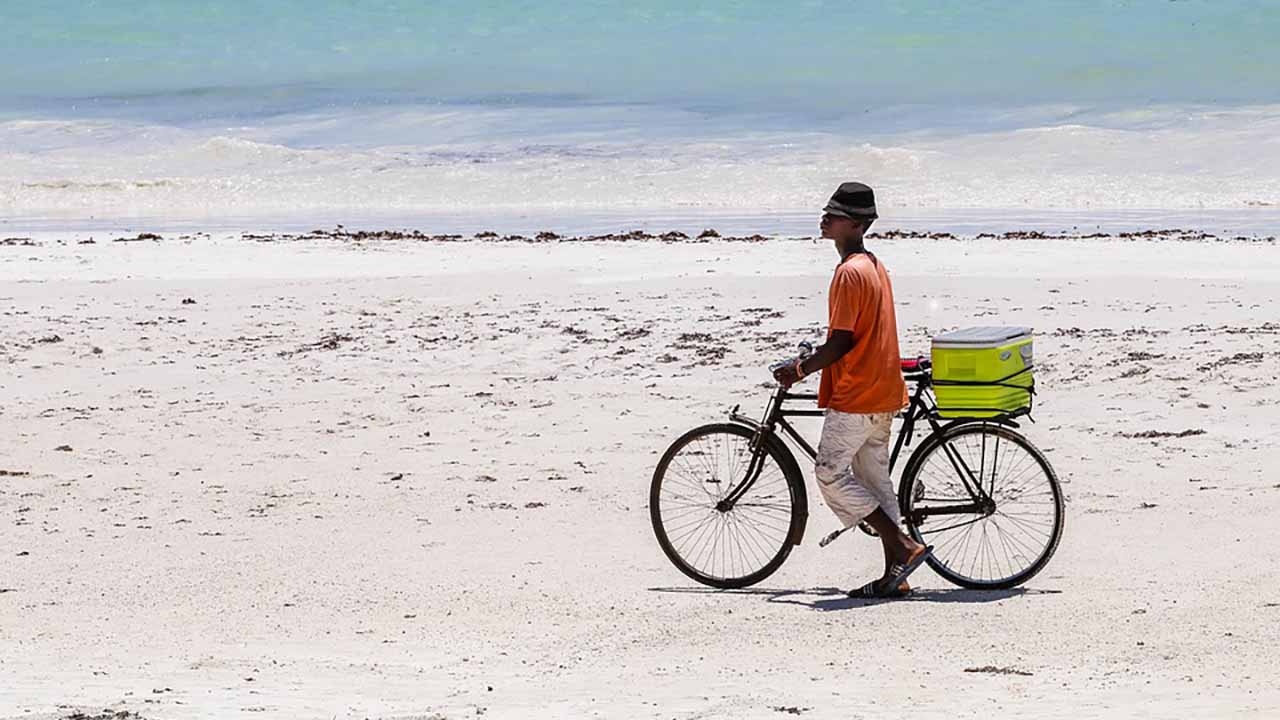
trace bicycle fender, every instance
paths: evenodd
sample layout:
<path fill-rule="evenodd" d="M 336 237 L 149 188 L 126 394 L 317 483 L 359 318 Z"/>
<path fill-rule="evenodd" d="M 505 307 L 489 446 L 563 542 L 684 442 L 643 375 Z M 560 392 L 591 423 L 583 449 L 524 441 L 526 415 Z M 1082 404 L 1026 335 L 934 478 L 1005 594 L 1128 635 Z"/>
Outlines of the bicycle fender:
<path fill-rule="evenodd" d="M 769 438 L 770 442 L 776 444 L 783 453 L 782 457 L 790 464 L 789 471 L 794 473 L 801 480 L 796 484 L 797 494 L 796 502 L 799 513 L 799 520 L 789 540 L 794 545 L 800 545 L 803 539 L 807 525 L 809 510 L 809 504 L 806 489 L 805 477 L 791 451 L 777 436 Z"/>

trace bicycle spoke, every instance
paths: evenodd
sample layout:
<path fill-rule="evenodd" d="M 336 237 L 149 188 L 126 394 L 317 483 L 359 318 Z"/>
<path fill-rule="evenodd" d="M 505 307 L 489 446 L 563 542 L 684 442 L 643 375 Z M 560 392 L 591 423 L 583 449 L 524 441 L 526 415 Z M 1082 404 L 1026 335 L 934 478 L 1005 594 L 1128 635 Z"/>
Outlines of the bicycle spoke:
<path fill-rule="evenodd" d="M 1023 552 L 1034 556 L 1038 551 L 1038 545 L 1042 544 L 1044 538 L 1028 537 L 1020 537 L 1012 532 L 1004 533 L 1010 542 L 1019 548 Z"/>
<path fill-rule="evenodd" d="M 674 545 L 678 545 L 683 541 L 696 536 L 705 531 L 706 524 L 715 516 L 714 511 L 709 511 L 698 516 L 675 529 L 667 535 Z"/>
<path fill-rule="evenodd" d="M 950 530 L 968 526 L 986 519 L 980 515 L 973 518 L 975 519 L 957 523 L 939 528 L 935 528 L 931 527 L 927 528 L 926 534 L 934 534 L 944 532 Z"/>
<path fill-rule="evenodd" d="M 777 533 L 779 537 L 786 536 L 789 526 L 782 518 L 765 516 L 747 513 L 743 513 L 740 515 L 745 520 L 750 520 L 760 531 L 768 530 Z"/>
<path fill-rule="evenodd" d="M 730 521 L 734 526 L 739 535 L 739 542 L 740 548 L 744 548 L 746 553 L 751 554 L 751 561 L 758 566 L 762 566 L 768 561 L 768 557 L 760 557 L 760 548 L 747 533 L 746 526 L 736 516 L 732 516 Z"/>

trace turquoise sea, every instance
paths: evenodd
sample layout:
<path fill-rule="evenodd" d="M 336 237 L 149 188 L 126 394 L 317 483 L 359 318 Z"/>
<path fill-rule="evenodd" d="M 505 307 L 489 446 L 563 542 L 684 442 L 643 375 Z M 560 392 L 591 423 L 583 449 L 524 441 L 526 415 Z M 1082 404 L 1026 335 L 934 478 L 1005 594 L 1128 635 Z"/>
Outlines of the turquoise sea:
<path fill-rule="evenodd" d="M 786 213 L 809 207 L 842 178 L 861 177 L 881 187 L 885 206 L 921 210 L 1267 210 L 1280 202 L 1280 3 L 1219 1 L 887 2 L 501 2 L 50 0 L 0 3 L 0 216 L 47 220 L 96 218 L 284 218 L 317 214 L 409 217 L 474 212 Z"/>

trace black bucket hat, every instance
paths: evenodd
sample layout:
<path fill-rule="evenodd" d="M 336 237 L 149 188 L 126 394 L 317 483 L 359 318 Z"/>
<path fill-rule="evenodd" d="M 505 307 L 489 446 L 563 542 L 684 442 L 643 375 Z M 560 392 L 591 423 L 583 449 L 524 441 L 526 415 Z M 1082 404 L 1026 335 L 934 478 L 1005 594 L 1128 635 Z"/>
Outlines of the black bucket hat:
<path fill-rule="evenodd" d="M 845 182 L 840 185 L 823 209 L 824 213 L 856 219 L 874 219 L 878 217 L 876 209 L 873 190 L 868 185 L 858 182 Z"/>

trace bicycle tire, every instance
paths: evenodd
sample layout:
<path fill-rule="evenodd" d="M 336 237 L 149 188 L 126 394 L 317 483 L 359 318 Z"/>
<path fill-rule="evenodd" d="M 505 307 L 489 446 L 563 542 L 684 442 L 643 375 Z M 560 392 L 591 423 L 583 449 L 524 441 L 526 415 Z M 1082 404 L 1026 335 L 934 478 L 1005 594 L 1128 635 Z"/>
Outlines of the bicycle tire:
<path fill-rule="evenodd" d="M 753 499 L 755 503 L 740 502 L 727 512 L 716 511 L 715 504 L 734 484 L 717 475 L 722 468 L 708 461 L 692 468 L 681 453 L 696 443 L 709 443 L 718 450 L 723 449 L 730 479 L 735 471 L 745 471 L 755 429 L 736 423 L 715 423 L 694 428 L 675 440 L 660 459 L 651 483 L 649 507 L 652 527 L 661 549 L 676 568 L 691 579 L 708 586 L 723 589 L 750 587 L 770 576 L 781 566 L 802 534 L 808 511 L 802 475 L 791 453 L 775 438 L 765 438 L 765 454 L 774 467 L 766 468 L 742 500 Z M 704 542 L 717 525 L 728 532 L 725 549 L 733 543 L 748 557 L 737 564 L 722 560 L 720 572 L 716 572 L 717 545 L 713 544 L 708 558 Z M 690 529 L 689 524 L 706 520 L 706 529 Z M 691 537 L 698 549 L 689 546 Z M 784 502 L 786 523 L 782 524 Z"/>
<path fill-rule="evenodd" d="M 974 589 L 1009 589 L 1025 583 L 1041 571 L 1054 555 L 1061 539 L 1065 521 L 1064 502 L 1058 478 L 1044 454 L 1022 435 L 1007 426 L 986 422 L 973 422 L 950 426 L 926 439 L 911 457 L 903 473 L 899 489 L 900 507 L 911 536 L 918 542 L 935 545 L 935 554 L 928 559 L 929 566 L 940 576 L 958 586 Z M 930 488 L 921 475 L 937 468 L 932 462 L 939 449 L 945 454 L 944 443 L 956 451 L 959 441 L 971 442 L 976 437 L 981 442 L 989 439 L 996 449 L 1001 441 L 1019 449 L 1026 458 L 1016 461 L 1001 460 L 997 453 L 989 468 L 993 489 L 988 491 L 996 505 L 993 514 L 980 519 L 974 513 L 972 520 L 947 520 L 952 526 L 943 525 L 940 531 L 925 526 L 934 521 L 916 523 L 915 511 L 928 499 L 924 492 L 945 492 Z M 1021 463 L 1008 469 L 1011 476 L 1015 468 L 1021 475 L 1038 468 L 1041 486 L 1029 494 L 1030 481 L 1015 477 L 1020 486 L 1001 487 L 995 473 L 1010 462 Z M 968 568 L 964 567 L 971 537 L 964 538 L 962 547 L 954 536 L 942 536 L 942 532 L 958 531 L 964 526 L 969 534 L 980 525 L 983 533 Z M 998 566 L 1000 554 L 1009 559 L 1012 572 L 990 577 L 975 575 L 975 569 Z M 1008 506 L 1025 498 L 1037 498 L 1026 505 L 1052 518 L 1047 520 L 1021 512 L 1018 518 Z M 1010 532 L 997 538 L 1002 544 L 999 555 L 989 540 L 991 528 L 1002 533 L 991 518 L 1002 515 Z M 984 443 L 983 456 L 979 460 L 979 476 L 984 478 L 988 471 Z M 934 500 L 939 504 L 969 500 L 957 492 L 950 500 Z M 953 481 L 958 482 L 958 473 L 952 465 Z M 1026 559 L 1016 567 L 1013 561 L 1019 557 Z M 988 546 L 988 555 L 982 553 L 983 544 Z"/>

